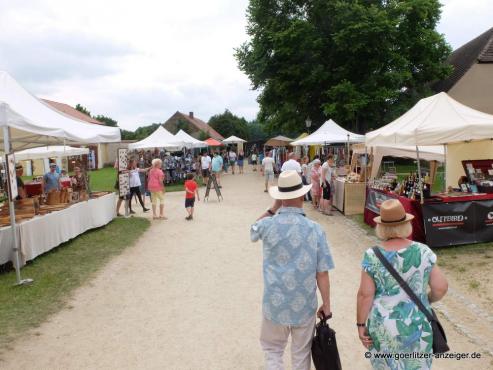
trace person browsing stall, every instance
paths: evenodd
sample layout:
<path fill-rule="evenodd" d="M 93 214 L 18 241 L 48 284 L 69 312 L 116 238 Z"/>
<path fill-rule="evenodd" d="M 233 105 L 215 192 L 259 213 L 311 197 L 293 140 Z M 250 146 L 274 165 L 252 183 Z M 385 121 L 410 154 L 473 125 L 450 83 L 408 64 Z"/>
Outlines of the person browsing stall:
<path fill-rule="evenodd" d="M 210 173 L 211 166 L 212 160 L 210 156 L 209 156 L 207 152 L 204 152 L 201 157 L 201 166 L 202 174 L 204 185 L 207 185 L 208 180 Z"/>
<path fill-rule="evenodd" d="M 214 152 L 213 159 L 212 157 L 211 167 L 212 173 L 216 178 L 218 186 L 221 188 L 221 173 L 223 169 L 223 160 L 221 156 L 220 156 L 218 152 Z"/>
<path fill-rule="evenodd" d="M 16 179 L 18 194 L 16 198 L 16 200 L 18 200 L 26 198 L 27 196 L 24 183 L 22 179 L 23 173 L 23 167 L 21 164 L 17 164 L 15 168 L 16 170 Z"/>
<path fill-rule="evenodd" d="M 296 153 L 292 152 L 291 151 L 288 155 L 288 161 L 284 162 L 281 168 L 281 172 L 288 171 L 288 170 L 292 170 L 296 171 L 301 177 L 302 171 L 301 166 L 299 162 L 297 161 L 297 157 Z"/>
<path fill-rule="evenodd" d="M 50 171 L 46 173 L 43 177 L 43 189 L 44 193 L 48 193 L 51 191 L 56 190 L 56 191 L 60 190 L 60 176 L 56 171 L 57 167 L 56 163 L 51 163 L 50 166 Z"/>
<path fill-rule="evenodd" d="M 289 170 L 279 176 L 278 186 L 274 186 L 269 189 L 269 194 L 282 204 L 278 214 L 262 218 L 251 227 L 251 238 L 253 242 L 263 240 L 263 272 L 264 278 L 263 317 L 260 338 L 260 343 L 265 355 L 265 370 L 284 369 L 283 354 L 290 334 L 291 336 L 291 346 L 292 368 L 298 370 L 309 370 L 311 363 L 311 344 L 313 337 L 316 315 L 331 318 L 329 271 L 334 265 L 325 233 L 320 225 L 307 218 L 303 210 L 304 196 L 311 189 L 311 185 L 303 185 L 298 172 Z M 323 301 L 317 313 L 317 285 Z M 268 210 L 269 215 L 274 213 Z"/>

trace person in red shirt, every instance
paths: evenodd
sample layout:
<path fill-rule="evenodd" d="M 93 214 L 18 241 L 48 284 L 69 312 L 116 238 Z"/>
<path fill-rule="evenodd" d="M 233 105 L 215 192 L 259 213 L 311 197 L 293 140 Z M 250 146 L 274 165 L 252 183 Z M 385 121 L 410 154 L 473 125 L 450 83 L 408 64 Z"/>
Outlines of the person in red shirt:
<path fill-rule="evenodd" d="M 198 189 L 198 184 L 195 182 L 193 173 L 187 173 L 187 179 L 184 184 L 185 188 L 185 207 L 188 213 L 186 220 L 193 220 L 194 207 L 195 199 L 200 200 Z"/>

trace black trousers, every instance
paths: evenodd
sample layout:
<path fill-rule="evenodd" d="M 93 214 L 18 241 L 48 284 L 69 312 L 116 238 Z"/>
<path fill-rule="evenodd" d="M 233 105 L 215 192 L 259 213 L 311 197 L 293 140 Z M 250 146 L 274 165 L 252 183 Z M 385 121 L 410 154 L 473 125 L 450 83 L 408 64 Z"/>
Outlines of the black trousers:
<path fill-rule="evenodd" d="M 305 200 L 308 201 L 312 201 L 311 193 L 309 190 L 309 192 L 305 194 Z M 305 176 L 302 176 L 302 182 L 304 185 L 308 185 L 308 184 L 307 180 Z"/>
<path fill-rule="evenodd" d="M 132 210 L 132 200 L 134 196 L 135 193 L 143 209 L 145 209 L 144 203 L 142 197 L 139 186 L 135 186 L 137 187 L 130 187 L 130 193 L 129 198 L 130 200 L 129 205 L 129 209 Z"/>

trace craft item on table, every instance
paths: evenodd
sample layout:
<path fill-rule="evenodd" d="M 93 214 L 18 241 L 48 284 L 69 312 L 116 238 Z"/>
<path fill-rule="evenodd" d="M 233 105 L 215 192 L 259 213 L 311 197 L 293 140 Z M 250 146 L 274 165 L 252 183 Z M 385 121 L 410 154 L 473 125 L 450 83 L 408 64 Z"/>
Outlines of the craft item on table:
<path fill-rule="evenodd" d="M 123 149 L 118 149 L 118 169 L 120 172 L 128 169 L 128 149 L 121 148 Z"/>

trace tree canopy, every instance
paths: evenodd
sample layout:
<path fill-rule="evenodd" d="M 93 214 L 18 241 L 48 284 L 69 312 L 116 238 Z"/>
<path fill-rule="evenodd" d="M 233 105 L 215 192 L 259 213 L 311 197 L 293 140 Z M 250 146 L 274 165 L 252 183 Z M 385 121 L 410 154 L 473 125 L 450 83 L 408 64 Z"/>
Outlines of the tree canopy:
<path fill-rule="evenodd" d="M 75 107 L 76 110 L 81 112 L 91 117 L 91 112 L 85 107 L 80 104 L 77 104 Z"/>
<path fill-rule="evenodd" d="M 93 118 L 99 121 L 104 123 L 107 126 L 116 127 L 118 126 L 118 122 L 115 120 L 109 117 L 102 115 L 96 115 L 98 116 L 94 116 Z"/>
<path fill-rule="evenodd" d="M 208 125 L 217 131 L 226 138 L 233 135 L 243 138 L 248 140 L 248 123 L 245 118 L 236 116 L 227 109 L 223 113 L 212 116 L 209 120 Z"/>
<path fill-rule="evenodd" d="M 375 128 L 387 122 L 407 109 L 419 99 L 430 94 L 429 84 L 448 75 L 450 69 L 444 63 L 451 49 L 435 28 L 442 12 L 439 0 L 251 0 L 247 12 L 248 23 L 247 30 L 250 40 L 241 45 L 235 52 L 241 70 L 245 72 L 251 81 L 253 88 L 261 91 L 258 100 L 260 105 L 259 120 L 267 123 L 269 130 L 303 131 L 306 118 L 311 118 L 315 129 L 330 117 L 347 128 L 361 132 L 371 127 Z"/>

